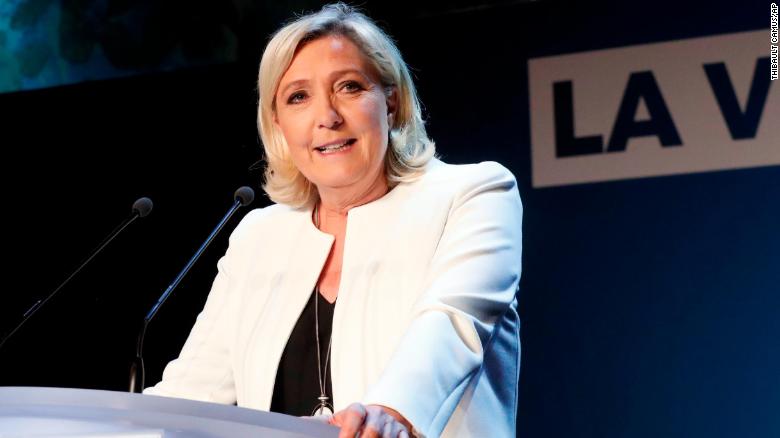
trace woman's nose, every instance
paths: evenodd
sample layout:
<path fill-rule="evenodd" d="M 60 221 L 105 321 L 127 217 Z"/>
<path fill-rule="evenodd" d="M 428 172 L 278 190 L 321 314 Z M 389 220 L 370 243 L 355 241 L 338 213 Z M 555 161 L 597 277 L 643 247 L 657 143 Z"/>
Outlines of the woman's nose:
<path fill-rule="evenodd" d="M 331 100 L 329 99 L 322 99 L 322 101 L 318 107 L 318 127 L 329 129 L 337 128 L 343 121 L 343 119 Z"/>

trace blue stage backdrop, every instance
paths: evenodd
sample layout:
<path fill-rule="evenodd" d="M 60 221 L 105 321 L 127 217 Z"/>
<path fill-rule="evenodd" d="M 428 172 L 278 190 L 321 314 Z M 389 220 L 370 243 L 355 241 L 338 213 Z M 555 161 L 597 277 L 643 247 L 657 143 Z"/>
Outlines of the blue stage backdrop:
<path fill-rule="evenodd" d="M 692 438 L 779 437 L 780 429 L 780 90 L 771 78 L 770 1 L 563 2 L 544 1 L 455 2 L 447 8 L 401 3 L 368 2 L 365 7 L 395 36 L 417 79 L 430 132 L 444 161 L 455 163 L 496 160 L 516 174 L 525 206 L 523 272 L 520 294 L 523 350 L 517 430 L 520 437 Z M 314 1 L 273 7 L 242 1 L 208 26 L 214 38 L 189 45 L 192 57 L 175 56 L 181 41 L 154 37 L 177 17 L 207 16 L 202 8 L 156 12 L 152 1 L 146 4 L 132 41 L 143 41 L 157 58 L 133 58 L 137 46 L 111 53 L 128 62 L 110 79 L 79 83 L 83 79 L 106 78 L 103 70 L 57 82 L 70 85 L 44 89 L 4 68 L 0 74 L 0 100 L 7 225 L 1 330 L 9 330 L 34 301 L 55 287 L 128 212 L 133 199 L 146 194 L 155 200 L 155 211 L 123 235 L 0 351 L 0 384 L 124 389 L 141 318 L 229 206 L 233 190 L 244 183 L 259 189 L 261 150 L 255 129 L 256 67 L 269 32 L 294 11 L 320 5 Z M 228 236 L 220 237 L 153 322 L 147 333 L 148 380 L 157 381 L 166 362 L 176 356 L 203 304 Z M 9 23 L 8 10 L 34 8 L 14 23 L 43 23 L 46 1 L 5 2 L 0 26 Z M 2 51 L 20 42 L 18 33 L 0 33 L 0 66 L 19 61 L 18 52 Z M 93 40 L 101 32 L 91 32 L 93 39 L 68 52 L 104 56 L 112 40 Z M 38 52 L 29 52 L 25 69 L 44 64 Z M 256 206 L 270 204 L 262 195 Z"/>

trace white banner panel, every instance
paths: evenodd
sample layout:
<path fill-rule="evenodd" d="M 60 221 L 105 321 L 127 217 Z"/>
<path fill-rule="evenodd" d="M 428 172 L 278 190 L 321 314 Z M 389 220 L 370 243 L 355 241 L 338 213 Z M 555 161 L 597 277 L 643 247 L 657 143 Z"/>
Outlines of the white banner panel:
<path fill-rule="evenodd" d="M 529 64 L 532 170 L 534 187 L 542 187 L 633 178 L 774 165 L 780 165 L 780 98 L 775 81 L 770 81 L 770 31 L 763 30 L 530 59 Z"/>

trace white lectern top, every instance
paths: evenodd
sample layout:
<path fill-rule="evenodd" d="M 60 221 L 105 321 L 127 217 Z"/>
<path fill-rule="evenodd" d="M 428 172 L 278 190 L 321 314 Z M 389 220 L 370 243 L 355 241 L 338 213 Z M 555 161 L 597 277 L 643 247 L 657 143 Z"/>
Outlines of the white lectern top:
<path fill-rule="evenodd" d="M 338 437 L 338 428 L 314 420 L 226 405 L 130 393 L 96 390 L 32 387 L 0 387 L 0 438 L 19 438 L 23 437 L 46 438 L 220 438 L 266 437 L 273 438 Z"/>

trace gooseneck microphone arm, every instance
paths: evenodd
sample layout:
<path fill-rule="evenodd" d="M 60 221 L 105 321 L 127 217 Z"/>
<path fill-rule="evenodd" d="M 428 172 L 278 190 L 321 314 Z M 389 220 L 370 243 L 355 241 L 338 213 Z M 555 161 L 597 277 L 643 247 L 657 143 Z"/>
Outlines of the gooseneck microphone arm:
<path fill-rule="evenodd" d="M 27 321 L 79 273 L 88 263 L 133 222 L 140 217 L 145 217 L 150 213 L 153 207 L 152 201 L 146 197 L 142 197 L 135 201 L 132 208 L 132 212 L 130 217 L 122 222 L 117 228 L 109 234 L 97 248 L 93 250 L 86 260 L 51 293 L 46 297 L 35 302 L 23 315 L 23 320 L 0 341 L 0 349 Z"/>
<path fill-rule="evenodd" d="M 166 289 L 145 317 L 137 339 L 136 350 L 136 356 L 131 366 L 130 374 L 129 387 L 130 392 L 140 392 L 144 389 L 145 375 L 143 357 L 143 350 L 145 334 L 150 321 L 154 318 L 160 308 L 179 284 L 224 226 L 239 208 L 250 204 L 254 198 L 254 191 L 250 188 L 245 186 L 238 189 L 234 195 L 235 202 L 227 213 L 185 266 L 175 279 Z"/>

